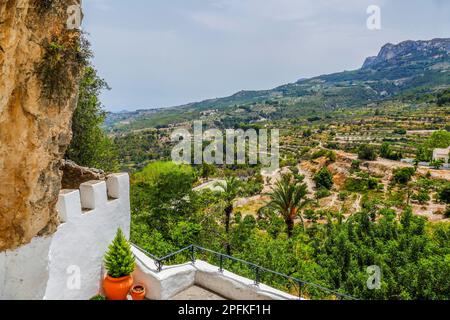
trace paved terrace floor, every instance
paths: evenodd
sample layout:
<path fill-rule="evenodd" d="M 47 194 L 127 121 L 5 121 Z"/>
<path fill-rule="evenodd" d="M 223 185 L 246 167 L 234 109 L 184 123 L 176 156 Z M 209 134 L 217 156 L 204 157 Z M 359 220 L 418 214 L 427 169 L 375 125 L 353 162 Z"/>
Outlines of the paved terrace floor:
<path fill-rule="evenodd" d="M 226 300 L 225 298 L 215 293 L 200 287 L 194 285 L 171 298 L 171 300 Z"/>

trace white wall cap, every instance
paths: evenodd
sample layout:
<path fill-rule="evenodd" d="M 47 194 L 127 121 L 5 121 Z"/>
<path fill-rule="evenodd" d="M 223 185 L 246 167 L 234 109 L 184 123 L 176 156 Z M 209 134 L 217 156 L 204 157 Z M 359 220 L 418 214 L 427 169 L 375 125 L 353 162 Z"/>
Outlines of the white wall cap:
<path fill-rule="evenodd" d="M 90 181 L 84 183 L 80 185 L 81 203 L 82 208 L 92 210 L 100 207 L 106 204 L 108 199 L 107 198 L 107 187 L 105 181 Z"/>
<path fill-rule="evenodd" d="M 59 214 L 60 222 L 64 223 L 68 221 L 73 217 L 79 216 L 82 213 L 80 194 L 79 190 L 61 190 L 59 194 L 57 205 L 57 210 Z"/>
<path fill-rule="evenodd" d="M 129 185 L 129 175 L 126 173 L 119 173 L 117 174 L 112 174 L 107 177 L 107 182 L 106 180 L 107 185 L 108 195 L 110 198 L 117 199 L 124 195 L 121 194 L 121 190 L 127 191 L 128 193 Z"/>

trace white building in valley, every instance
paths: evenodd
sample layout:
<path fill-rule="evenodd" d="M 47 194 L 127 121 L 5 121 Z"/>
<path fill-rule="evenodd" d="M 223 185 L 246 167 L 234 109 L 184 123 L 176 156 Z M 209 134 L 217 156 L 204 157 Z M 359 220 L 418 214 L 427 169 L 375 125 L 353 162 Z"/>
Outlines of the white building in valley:
<path fill-rule="evenodd" d="M 449 162 L 450 146 L 444 149 L 440 148 L 438 148 L 433 150 L 433 161 L 442 160 L 446 163 L 448 163 Z"/>

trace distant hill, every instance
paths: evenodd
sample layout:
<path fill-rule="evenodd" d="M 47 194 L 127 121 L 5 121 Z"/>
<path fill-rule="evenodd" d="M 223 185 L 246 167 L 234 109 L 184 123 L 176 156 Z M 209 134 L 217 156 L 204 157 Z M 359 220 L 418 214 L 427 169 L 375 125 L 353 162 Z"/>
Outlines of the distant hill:
<path fill-rule="evenodd" d="M 167 109 L 145 110 L 109 116 L 107 123 L 108 127 L 119 129 L 136 129 L 190 120 L 200 116 L 202 111 L 213 109 L 223 113 L 233 107 L 264 103 L 291 108 L 289 115 L 295 114 L 295 109 L 304 108 L 311 108 L 330 109 L 355 107 L 378 101 L 395 98 L 397 95 L 420 90 L 426 92 L 450 86 L 450 38 L 425 41 L 407 41 L 396 44 L 387 44 L 383 46 L 377 56 L 367 58 L 359 70 L 347 71 L 300 80 L 294 83 L 283 85 L 270 90 L 252 91 L 241 91 L 229 97 L 207 100 Z M 267 116 L 270 120 L 270 114 L 253 115 L 253 118 Z M 286 115 L 287 110 L 280 113 Z"/>

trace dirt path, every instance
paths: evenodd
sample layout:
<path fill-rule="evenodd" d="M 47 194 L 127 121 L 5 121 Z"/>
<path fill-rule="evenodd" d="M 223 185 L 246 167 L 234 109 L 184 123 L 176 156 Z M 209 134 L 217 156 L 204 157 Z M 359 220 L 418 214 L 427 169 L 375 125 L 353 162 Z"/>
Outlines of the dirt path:
<path fill-rule="evenodd" d="M 362 195 L 360 194 L 358 194 L 357 198 L 354 203 L 352 207 L 352 212 L 350 213 L 353 213 L 360 212 L 362 208 L 361 205 Z"/>
<path fill-rule="evenodd" d="M 262 193 L 263 194 L 268 193 L 272 191 L 275 185 L 281 178 L 282 174 L 287 173 L 289 169 L 287 167 L 283 167 L 272 172 L 268 172 L 264 170 L 261 170 L 261 174 L 264 180 L 264 187 Z"/>
<path fill-rule="evenodd" d="M 313 180 L 313 178 L 310 172 L 302 168 L 301 164 L 298 165 L 299 174 L 304 175 L 304 182 L 306 183 L 309 194 L 308 196 L 311 198 L 312 197 L 314 197 L 315 191 L 315 183 Z"/>
<path fill-rule="evenodd" d="M 213 191 L 222 191 L 222 189 L 218 187 L 214 186 L 219 182 L 224 182 L 224 180 L 218 179 L 213 179 L 211 180 L 206 182 L 192 189 L 194 191 L 200 191 L 205 189 L 209 189 Z"/>

